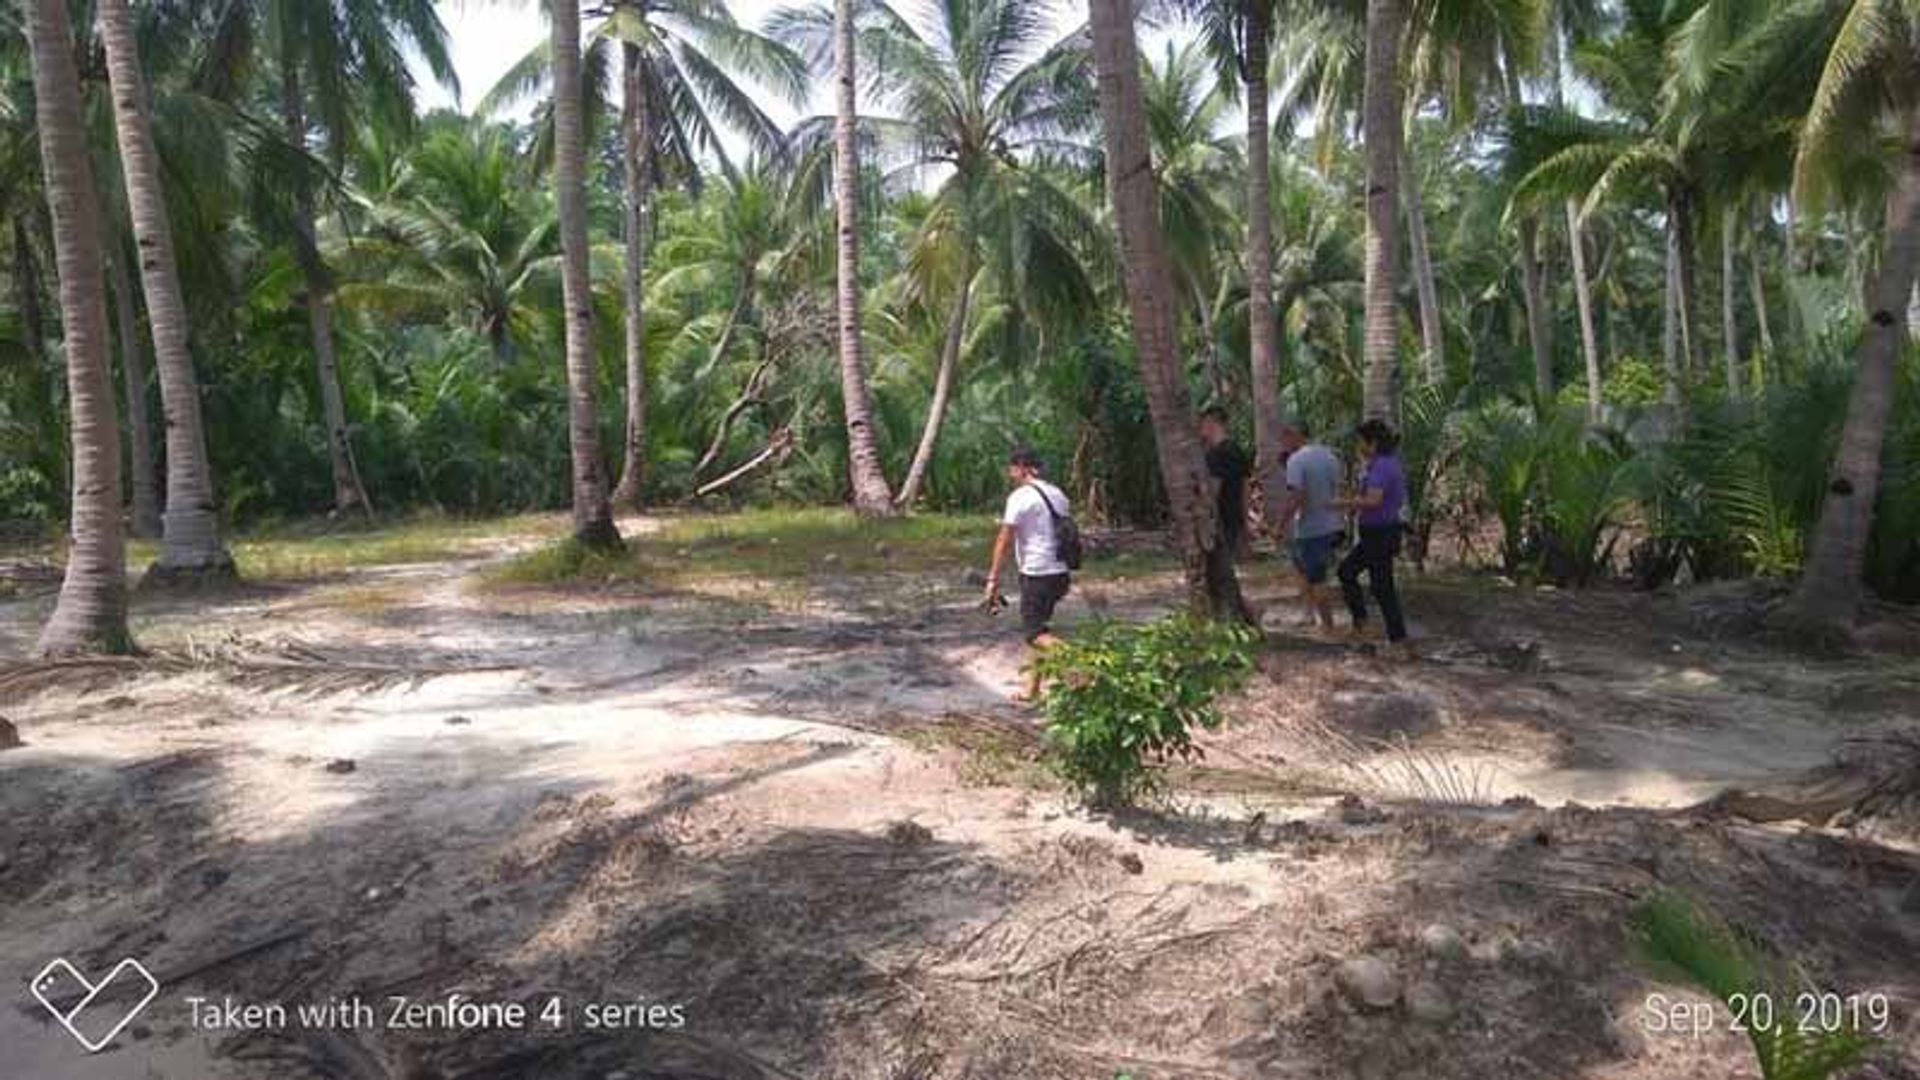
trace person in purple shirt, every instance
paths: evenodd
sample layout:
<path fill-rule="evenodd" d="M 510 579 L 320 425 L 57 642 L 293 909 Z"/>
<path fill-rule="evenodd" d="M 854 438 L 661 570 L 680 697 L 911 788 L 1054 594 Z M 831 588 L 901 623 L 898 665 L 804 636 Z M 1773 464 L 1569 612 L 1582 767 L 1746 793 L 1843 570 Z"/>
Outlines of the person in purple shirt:
<path fill-rule="evenodd" d="M 1362 572 L 1368 575 L 1371 594 L 1379 606 L 1390 646 L 1405 652 L 1407 631 L 1393 575 L 1393 563 L 1399 549 L 1406 496 L 1405 474 L 1397 452 L 1398 436 L 1386 422 L 1376 419 L 1365 421 L 1356 429 L 1365 468 L 1358 495 L 1339 500 L 1340 505 L 1357 512 L 1358 542 L 1339 567 L 1338 576 L 1357 636 L 1363 631 L 1368 618 L 1367 601 L 1358 581 Z"/>

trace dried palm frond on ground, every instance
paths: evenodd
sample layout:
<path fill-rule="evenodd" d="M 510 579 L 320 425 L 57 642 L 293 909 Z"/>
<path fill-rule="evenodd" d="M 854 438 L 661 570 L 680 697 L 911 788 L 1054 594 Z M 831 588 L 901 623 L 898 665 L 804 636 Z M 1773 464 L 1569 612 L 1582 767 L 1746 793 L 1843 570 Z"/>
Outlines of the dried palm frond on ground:
<path fill-rule="evenodd" d="M 155 650 L 132 656 L 85 657 L 0 664 L 0 699 L 14 700 L 56 686 L 69 690 L 94 691 L 142 676 L 211 672 L 237 687 L 264 691 L 289 690 L 310 696 L 400 688 L 412 689 L 432 679 L 459 674 L 511 670 L 511 665 L 481 665 L 426 661 L 386 664 L 346 660 L 291 640 L 265 642 L 230 635 L 209 641 L 190 638 L 183 649 Z"/>

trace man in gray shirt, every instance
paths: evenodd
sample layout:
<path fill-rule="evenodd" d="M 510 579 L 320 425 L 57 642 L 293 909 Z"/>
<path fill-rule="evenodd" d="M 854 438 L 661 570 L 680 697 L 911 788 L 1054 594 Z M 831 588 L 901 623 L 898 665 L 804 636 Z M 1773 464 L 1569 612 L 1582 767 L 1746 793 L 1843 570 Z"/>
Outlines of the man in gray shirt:
<path fill-rule="evenodd" d="M 1309 433 L 1303 421 L 1283 426 L 1280 433 L 1281 448 L 1287 453 L 1285 473 L 1288 490 L 1280 508 L 1278 522 L 1279 538 L 1290 552 L 1294 565 L 1303 578 L 1309 626 L 1316 622 L 1327 631 L 1334 629 L 1332 593 L 1327 584 L 1336 538 L 1345 531 L 1345 517 L 1335 505 L 1343 468 L 1336 454 L 1327 447 L 1309 441 Z"/>

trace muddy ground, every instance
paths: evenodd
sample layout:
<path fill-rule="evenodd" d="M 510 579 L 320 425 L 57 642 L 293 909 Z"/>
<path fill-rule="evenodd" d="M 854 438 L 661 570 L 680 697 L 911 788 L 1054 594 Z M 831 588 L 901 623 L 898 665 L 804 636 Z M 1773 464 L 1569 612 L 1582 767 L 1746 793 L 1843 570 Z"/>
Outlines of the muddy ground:
<path fill-rule="evenodd" d="M 1696 898 L 1800 966 L 1809 985 L 1888 1004 L 1880 1052 L 1853 1077 L 1920 1078 L 1920 856 L 1898 823 L 1865 829 L 1753 822 L 1685 809 L 1728 787 L 1755 788 L 1829 761 L 1851 741 L 1913 725 L 1920 664 L 1911 651 L 1811 657 L 1746 632 L 1752 589 L 1565 593 L 1443 575 L 1411 583 L 1409 604 L 1422 659 L 1401 664 L 1288 631 L 1287 588 L 1263 566 L 1247 572 L 1277 631 L 1202 764 L 1176 770 L 1164 806 L 1092 816 L 1061 797 L 1039 764 L 1036 719 L 1005 704 L 1021 658 L 1013 622 L 979 613 L 963 567 L 848 573 L 826 558 L 801 578 L 559 588 L 497 587 L 483 571 L 529 537 L 476 538 L 462 559 L 348 571 L 323 580 L 136 601 L 143 661 L 33 665 L 21 661 L 49 602 L 47 579 L 21 571 L 0 610 L 0 709 L 26 745 L 0 753 L 0 986 L 0 1077 L 673 1078 L 1598 1078 L 1759 1077 L 1723 1008 L 1703 1034 L 1656 1031 L 1647 1001 L 1704 1002 L 1636 959 L 1624 924 L 1635 902 L 1665 887 Z M 103 1053 L 84 1055 L 25 989 L 54 956 L 96 976 L 132 956 L 159 977 L 160 994 Z M 1170 573 L 1093 566 L 1063 613 L 1146 618 L 1177 595 Z M 439 1016 L 399 1027 L 391 1002 L 443 1003 L 451 993 L 494 1008 L 491 1027 Z M 295 1008 L 358 995 L 377 1010 L 372 1025 L 300 1020 Z M 213 1024 L 224 1001 L 289 1010 L 251 1030 Z M 505 1002 L 528 1008 L 522 1028 L 503 1027 Z M 96 1019 L 130 1007 L 106 993 Z"/>

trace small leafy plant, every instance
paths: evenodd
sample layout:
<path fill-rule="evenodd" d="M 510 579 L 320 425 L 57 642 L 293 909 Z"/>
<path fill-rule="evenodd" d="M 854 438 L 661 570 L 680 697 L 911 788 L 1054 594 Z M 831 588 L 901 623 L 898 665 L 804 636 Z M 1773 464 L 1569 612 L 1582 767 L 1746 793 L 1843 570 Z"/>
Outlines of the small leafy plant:
<path fill-rule="evenodd" d="M 1253 666 L 1252 646 L 1258 634 L 1249 627 L 1174 615 L 1148 624 L 1098 622 L 1042 655 L 1036 663 L 1049 688 L 1044 699 L 1053 768 L 1088 805 L 1106 809 L 1130 804 L 1154 790 L 1157 778 L 1153 766 L 1173 759 L 1190 760 L 1202 754 L 1190 739 L 1194 727 L 1218 727 L 1217 697 L 1241 684 Z"/>

